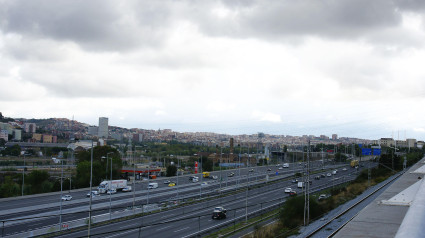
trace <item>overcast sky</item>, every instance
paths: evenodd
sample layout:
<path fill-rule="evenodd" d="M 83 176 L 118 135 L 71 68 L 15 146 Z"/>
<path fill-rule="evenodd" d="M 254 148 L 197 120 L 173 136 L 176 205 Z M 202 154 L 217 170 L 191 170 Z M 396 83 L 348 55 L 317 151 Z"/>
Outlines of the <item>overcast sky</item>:
<path fill-rule="evenodd" d="M 319 134 L 375 139 L 384 137 L 425 139 L 425 0 L 315 0 L 175 1 L 120 1 L 0 0 L 0 111 L 7 117 L 42 118 L 63 117 L 97 125 L 99 116 L 109 117 L 109 124 L 128 128 L 161 129 L 165 128 L 177 131 L 204 131 L 235 134 L 249 134 L 259 132 L 288 135 Z"/>

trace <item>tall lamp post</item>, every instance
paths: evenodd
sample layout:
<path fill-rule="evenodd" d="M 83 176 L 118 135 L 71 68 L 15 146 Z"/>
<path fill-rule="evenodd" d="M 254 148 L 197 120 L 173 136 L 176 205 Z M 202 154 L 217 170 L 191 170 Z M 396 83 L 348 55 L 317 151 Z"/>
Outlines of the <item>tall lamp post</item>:
<path fill-rule="evenodd" d="M 92 204 L 92 189 L 93 167 L 93 140 L 91 140 L 91 158 L 90 175 L 90 193 L 89 210 L 89 214 L 88 231 L 88 237 L 90 237 L 91 220 Z"/>
<path fill-rule="evenodd" d="M 110 177 L 110 181 L 108 182 L 109 186 L 109 192 L 110 204 L 109 209 L 110 219 L 111 221 L 111 200 L 112 194 L 111 190 L 112 182 L 112 156 L 111 158 L 111 164 Z M 111 154 L 114 152 L 108 152 L 106 158 L 107 162 L 109 159 L 109 154 Z M 103 158 L 105 158 L 104 156 Z"/>
<path fill-rule="evenodd" d="M 25 167 L 26 169 L 25 164 L 25 152 L 24 154 L 24 166 L 22 172 L 23 170 L 22 175 L 22 196 L 24 196 L 24 181 Z"/>

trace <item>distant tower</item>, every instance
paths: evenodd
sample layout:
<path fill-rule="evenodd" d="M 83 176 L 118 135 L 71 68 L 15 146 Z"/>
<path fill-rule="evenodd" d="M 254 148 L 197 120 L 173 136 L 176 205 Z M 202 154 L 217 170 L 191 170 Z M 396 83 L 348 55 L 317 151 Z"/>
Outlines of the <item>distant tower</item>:
<path fill-rule="evenodd" d="M 234 150 L 234 139 L 232 138 L 230 138 L 230 154 L 233 154 Z"/>
<path fill-rule="evenodd" d="M 108 118 L 106 117 L 99 117 L 99 122 L 98 133 L 98 137 L 101 138 L 108 138 Z"/>

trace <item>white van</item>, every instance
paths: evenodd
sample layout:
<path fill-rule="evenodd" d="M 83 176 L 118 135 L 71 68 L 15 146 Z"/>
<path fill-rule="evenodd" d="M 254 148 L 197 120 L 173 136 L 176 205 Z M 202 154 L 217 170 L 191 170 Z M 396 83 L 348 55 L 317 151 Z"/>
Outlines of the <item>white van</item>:
<path fill-rule="evenodd" d="M 158 187 L 158 183 L 149 183 L 148 188 L 149 189 L 159 188 Z"/>

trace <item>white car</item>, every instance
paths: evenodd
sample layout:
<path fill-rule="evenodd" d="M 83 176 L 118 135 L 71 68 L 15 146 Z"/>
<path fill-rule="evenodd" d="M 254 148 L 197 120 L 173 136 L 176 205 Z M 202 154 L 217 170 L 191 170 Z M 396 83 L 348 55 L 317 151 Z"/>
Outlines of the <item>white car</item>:
<path fill-rule="evenodd" d="M 97 191 L 92 191 L 92 196 L 94 197 L 99 195 L 99 192 Z M 86 196 L 89 197 L 90 197 L 90 192 L 88 192 Z"/>
<path fill-rule="evenodd" d="M 124 192 L 131 192 L 132 191 L 132 187 L 131 186 L 127 186 L 121 190 Z"/>
<path fill-rule="evenodd" d="M 337 170 L 335 170 L 331 172 L 333 173 L 331 174 L 335 175 L 337 172 Z"/>
<path fill-rule="evenodd" d="M 165 179 L 164 184 L 169 184 L 170 182 L 170 180 L 166 180 Z"/>
<path fill-rule="evenodd" d="M 285 188 L 285 193 L 290 193 L 292 190 L 292 188 Z"/>
<path fill-rule="evenodd" d="M 282 170 L 283 168 L 284 167 L 279 167 L 279 170 Z"/>
<path fill-rule="evenodd" d="M 345 168 L 341 169 L 344 171 L 347 171 L 347 169 Z"/>
<path fill-rule="evenodd" d="M 207 186 L 208 184 L 208 182 L 203 182 L 202 181 L 201 186 Z"/>
<path fill-rule="evenodd" d="M 111 189 L 107 191 L 107 194 L 113 194 L 117 192 L 116 189 Z"/>
<path fill-rule="evenodd" d="M 72 200 L 72 196 L 70 195 L 64 195 L 61 199 L 65 201 L 69 201 Z"/>
<path fill-rule="evenodd" d="M 330 177 L 332 176 L 331 173 L 327 173 L 327 176 Z"/>

